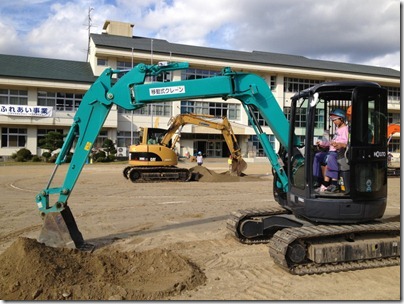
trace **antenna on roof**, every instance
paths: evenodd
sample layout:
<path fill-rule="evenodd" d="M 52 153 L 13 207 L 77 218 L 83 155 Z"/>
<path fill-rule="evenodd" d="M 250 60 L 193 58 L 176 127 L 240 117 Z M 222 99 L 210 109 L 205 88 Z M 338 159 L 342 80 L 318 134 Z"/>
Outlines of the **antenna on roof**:
<path fill-rule="evenodd" d="M 90 51 L 90 31 L 92 26 L 91 13 L 94 9 L 94 8 L 89 7 L 88 10 L 88 21 L 87 25 L 88 35 L 88 39 L 87 52 L 87 56 L 86 61 L 88 62 L 89 55 Z"/>
<path fill-rule="evenodd" d="M 151 39 L 151 66 L 153 63 L 153 39 Z"/>

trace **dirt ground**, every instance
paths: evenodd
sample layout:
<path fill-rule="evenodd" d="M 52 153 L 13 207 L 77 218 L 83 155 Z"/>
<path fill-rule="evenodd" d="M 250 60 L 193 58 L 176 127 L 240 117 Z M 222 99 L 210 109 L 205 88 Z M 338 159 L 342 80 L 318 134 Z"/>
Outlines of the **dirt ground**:
<path fill-rule="evenodd" d="M 144 300 L 317 300 L 401 300 L 400 266 L 317 275 L 295 276 L 276 266 L 268 253 L 267 244 L 244 245 L 237 242 L 230 234 L 226 227 L 226 220 L 231 211 L 249 208 L 263 208 L 277 205 L 272 196 L 272 180 L 269 163 L 249 163 L 245 177 L 232 177 L 221 173 L 227 171 L 227 159 L 216 161 L 205 160 L 204 168 L 194 170 L 204 170 L 205 175 L 199 182 L 136 184 L 124 179 L 122 172 L 125 164 L 102 164 L 86 165 L 69 200 L 69 204 L 78 225 L 86 241 L 95 245 L 93 253 L 71 249 L 49 248 L 36 241 L 42 225 L 35 202 L 35 195 L 46 186 L 53 169 L 52 165 L 0 166 L 0 300 L 98 300 Z M 400 220 L 400 178 L 389 178 L 388 204 L 384 220 Z M 67 167 L 61 166 L 51 186 L 56 187 L 61 185 Z M 193 168 L 195 163 L 183 162 L 180 167 Z"/>

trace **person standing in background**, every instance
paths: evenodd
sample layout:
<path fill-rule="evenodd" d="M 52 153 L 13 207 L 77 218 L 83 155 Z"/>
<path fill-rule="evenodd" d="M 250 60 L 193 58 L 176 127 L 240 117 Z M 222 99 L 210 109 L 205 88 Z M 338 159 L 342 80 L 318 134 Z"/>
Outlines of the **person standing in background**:
<path fill-rule="evenodd" d="M 229 155 L 228 162 L 229 170 L 231 173 L 232 169 L 232 155 Z"/>
<path fill-rule="evenodd" d="M 201 151 L 199 151 L 196 158 L 197 158 L 197 162 L 198 166 L 201 166 L 203 163 L 203 156 Z"/>

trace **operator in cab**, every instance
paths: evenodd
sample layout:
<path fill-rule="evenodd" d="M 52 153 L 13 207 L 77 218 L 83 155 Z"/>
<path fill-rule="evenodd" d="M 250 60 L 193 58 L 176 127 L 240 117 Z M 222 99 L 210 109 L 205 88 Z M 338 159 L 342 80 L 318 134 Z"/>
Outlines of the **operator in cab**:
<path fill-rule="evenodd" d="M 330 142 L 329 150 L 326 162 L 327 162 L 324 180 L 323 184 L 318 188 L 318 192 L 334 193 L 338 193 L 341 191 L 340 187 L 338 183 L 339 173 L 339 166 L 337 160 L 342 157 L 344 157 L 344 153 L 347 146 L 348 145 L 349 133 L 348 125 L 345 123 L 346 119 L 346 114 L 344 110 L 338 108 L 333 110 L 330 114 L 330 118 L 336 127 L 335 133 L 333 137 Z"/>

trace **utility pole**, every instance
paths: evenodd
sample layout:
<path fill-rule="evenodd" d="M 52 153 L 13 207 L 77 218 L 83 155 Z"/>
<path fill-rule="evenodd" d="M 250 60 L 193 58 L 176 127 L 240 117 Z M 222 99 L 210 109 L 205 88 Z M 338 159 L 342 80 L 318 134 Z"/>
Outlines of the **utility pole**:
<path fill-rule="evenodd" d="M 133 136 L 134 138 L 133 134 L 134 130 L 133 117 L 134 113 L 133 115 L 133 109 L 131 112 L 131 138 L 130 145 L 133 145 Z M 132 49 L 131 56 L 131 68 L 133 69 L 134 62 L 133 57 L 134 48 L 132 46 L 131 51 Z"/>
<path fill-rule="evenodd" d="M 88 62 L 90 50 L 90 31 L 92 26 L 91 13 L 94 9 L 94 8 L 89 7 L 88 10 L 87 28 L 88 32 L 88 40 L 87 51 L 87 55 L 86 62 Z"/>

